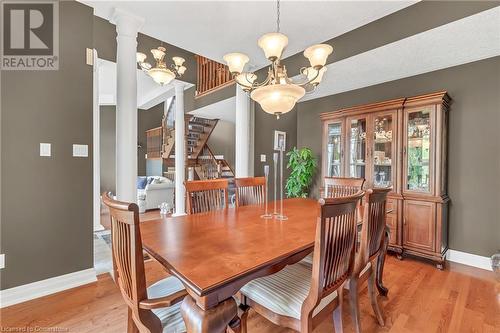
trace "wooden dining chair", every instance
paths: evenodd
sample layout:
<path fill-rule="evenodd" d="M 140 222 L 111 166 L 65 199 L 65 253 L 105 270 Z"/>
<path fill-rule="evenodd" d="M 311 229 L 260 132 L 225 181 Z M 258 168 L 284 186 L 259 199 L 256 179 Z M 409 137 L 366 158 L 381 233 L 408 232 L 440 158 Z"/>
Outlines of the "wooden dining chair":
<path fill-rule="evenodd" d="M 235 178 L 235 187 L 236 185 L 235 199 L 236 207 L 249 205 L 260 204 L 264 204 L 265 200 L 266 192 L 266 182 L 265 177 L 249 177 L 247 178 Z"/>
<path fill-rule="evenodd" d="M 342 309 L 344 285 L 352 273 L 354 266 L 357 233 L 356 206 L 364 193 L 360 192 L 354 195 L 346 197 L 320 199 L 320 215 L 317 221 L 313 266 L 298 263 L 287 267 L 275 274 L 253 280 L 244 286 L 240 291 L 242 296 L 241 303 L 241 308 L 245 311 L 242 316 L 242 325 L 246 325 L 246 315 L 249 307 L 275 324 L 296 330 L 303 333 L 310 332 L 322 322 L 333 311 L 334 326 L 337 333 L 342 332 Z"/>
<path fill-rule="evenodd" d="M 114 200 L 109 193 L 102 193 L 103 201 L 110 211 L 113 266 L 115 271 L 115 280 L 128 307 L 128 318 L 127 333 L 136 333 L 185 332 L 185 326 L 180 311 L 181 302 L 187 294 L 182 283 L 176 278 L 171 276 L 157 282 L 146 288 L 146 281 L 143 252 L 139 222 L 138 206 L 134 203 L 123 202 Z"/>
<path fill-rule="evenodd" d="M 217 210 L 223 209 L 228 207 L 228 179 L 213 179 L 209 180 L 186 181 L 185 186 L 187 194 L 187 208 L 188 214 L 193 214 Z"/>
<path fill-rule="evenodd" d="M 333 177 L 324 177 L 324 184 L 323 193 L 322 197 L 336 197 L 349 196 L 361 191 L 365 180 L 364 178 L 355 178 Z"/>
<path fill-rule="evenodd" d="M 373 310 L 379 324 L 384 327 L 384 319 L 377 300 L 376 287 L 376 266 L 380 264 L 379 256 L 385 254 L 384 244 L 386 228 L 386 210 L 387 194 L 393 189 L 389 188 L 382 189 L 370 189 L 366 191 L 365 198 L 365 202 L 363 208 L 364 214 L 360 240 L 354 268 L 349 281 L 349 297 L 351 308 L 351 312 L 356 332 L 361 332 L 361 326 L 359 304 L 359 285 L 368 279 L 368 292 Z"/>

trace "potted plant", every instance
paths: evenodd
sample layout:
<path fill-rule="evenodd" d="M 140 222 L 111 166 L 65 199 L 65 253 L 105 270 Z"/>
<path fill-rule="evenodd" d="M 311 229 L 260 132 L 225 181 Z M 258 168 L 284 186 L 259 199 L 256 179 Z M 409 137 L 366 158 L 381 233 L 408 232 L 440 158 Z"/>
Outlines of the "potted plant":
<path fill-rule="evenodd" d="M 316 160 L 310 148 L 305 148 L 297 149 L 295 146 L 287 155 L 289 159 L 287 166 L 288 169 L 291 169 L 291 173 L 286 182 L 285 188 L 286 188 L 287 197 L 292 198 L 296 197 L 305 198 L 308 196 L 308 191 L 313 179 L 314 174 L 316 170 L 317 164 Z"/>

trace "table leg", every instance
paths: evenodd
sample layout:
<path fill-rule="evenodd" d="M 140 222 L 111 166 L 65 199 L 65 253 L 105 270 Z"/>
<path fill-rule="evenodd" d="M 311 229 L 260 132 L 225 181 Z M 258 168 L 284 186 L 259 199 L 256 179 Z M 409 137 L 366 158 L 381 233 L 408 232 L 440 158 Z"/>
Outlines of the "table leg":
<path fill-rule="evenodd" d="M 380 254 L 377 259 L 376 280 L 376 285 L 380 295 L 385 296 L 387 295 L 388 291 L 388 290 L 383 284 L 382 277 L 383 279 L 383 272 L 385 261 L 385 259 L 387 252 L 390 236 L 390 230 L 387 226 L 385 229 L 382 247 L 382 250 Z"/>
<path fill-rule="evenodd" d="M 237 313 L 237 306 L 235 300 L 231 298 L 224 301 L 212 308 L 204 310 L 198 306 L 193 298 L 189 295 L 184 298 L 181 307 L 181 313 L 185 323 L 186 327 L 188 333 L 224 333 L 229 325 L 234 332 L 240 332 L 240 322 Z"/>

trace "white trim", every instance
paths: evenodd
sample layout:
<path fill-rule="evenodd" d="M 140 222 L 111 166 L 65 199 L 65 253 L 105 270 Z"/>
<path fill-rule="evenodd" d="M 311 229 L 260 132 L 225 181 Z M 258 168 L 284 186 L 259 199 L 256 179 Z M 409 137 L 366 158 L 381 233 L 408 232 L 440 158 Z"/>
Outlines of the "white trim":
<path fill-rule="evenodd" d="M 448 261 L 454 262 L 474 267 L 487 270 L 492 272 L 491 262 L 490 258 L 477 255 L 469 253 L 449 249 L 446 254 L 446 257 Z"/>
<path fill-rule="evenodd" d="M 101 224 L 100 219 L 101 202 L 100 193 L 100 118 L 99 95 L 99 64 L 97 51 L 94 48 L 93 53 L 93 125 L 93 200 L 93 230 L 97 231 L 105 229 Z"/>
<path fill-rule="evenodd" d="M 92 268 L 75 272 L 43 280 L 0 291 L 0 308 L 5 307 L 23 302 L 62 291 L 97 281 L 95 269 Z"/>

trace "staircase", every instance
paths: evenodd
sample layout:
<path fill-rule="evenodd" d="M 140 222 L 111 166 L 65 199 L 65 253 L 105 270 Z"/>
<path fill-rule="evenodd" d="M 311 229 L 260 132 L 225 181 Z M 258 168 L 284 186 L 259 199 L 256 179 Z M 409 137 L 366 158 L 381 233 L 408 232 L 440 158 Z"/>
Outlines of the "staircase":
<path fill-rule="evenodd" d="M 186 146 L 187 167 L 193 167 L 195 172 L 195 179 L 234 178 L 234 172 L 225 159 L 221 156 L 215 156 L 207 144 L 207 142 L 219 119 L 208 119 L 185 114 L 186 133 L 184 143 Z M 167 116 L 163 118 L 162 123 L 161 140 L 162 138 L 161 152 L 157 154 L 163 159 L 164 171 L 165 176 L 172 179 L 175 171 L 175 131 L 172 117 L 175 101 L 172 101 L 167 112 Z M 154 142 L 154 140 L 147 140 L 149 141 Z"/>

